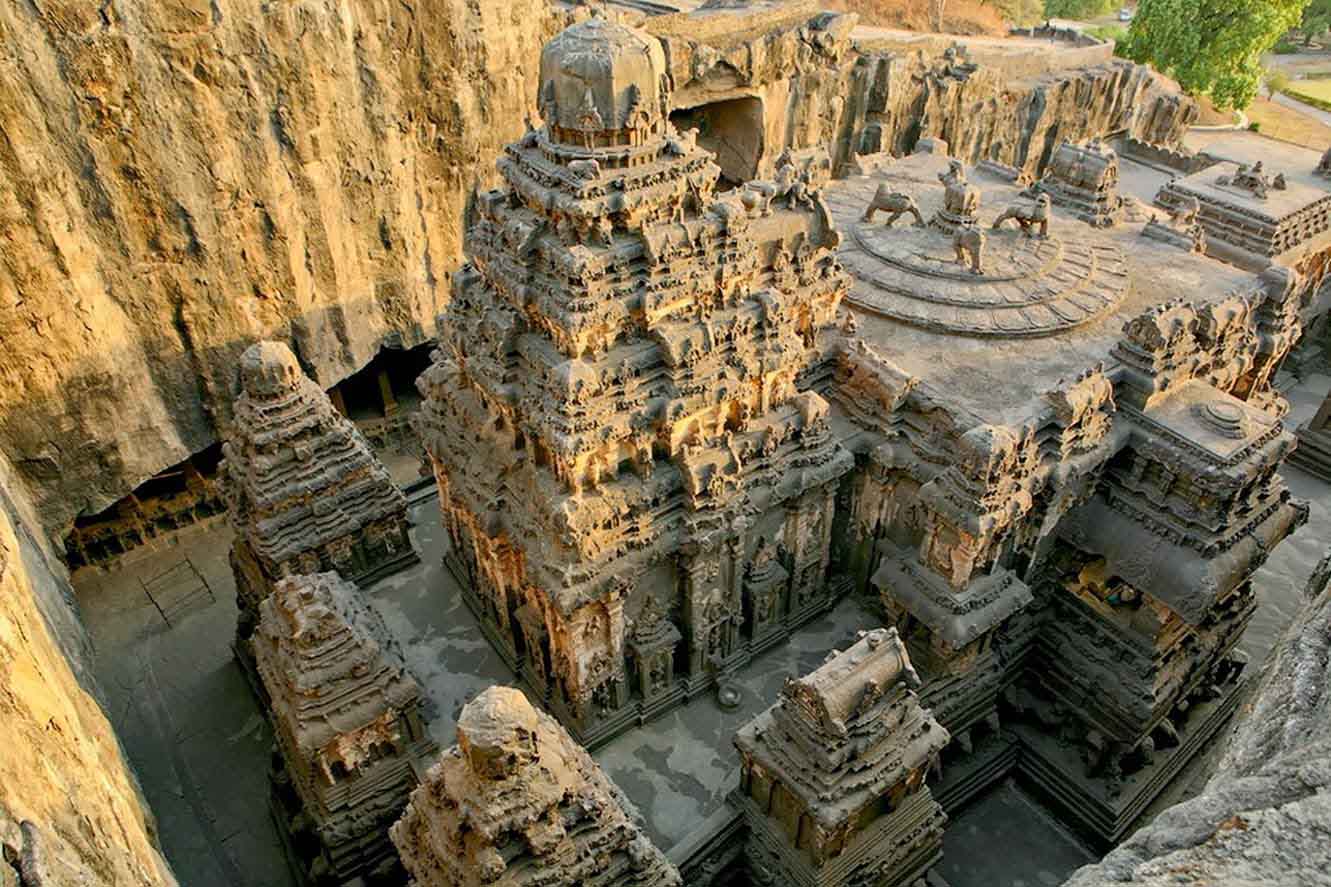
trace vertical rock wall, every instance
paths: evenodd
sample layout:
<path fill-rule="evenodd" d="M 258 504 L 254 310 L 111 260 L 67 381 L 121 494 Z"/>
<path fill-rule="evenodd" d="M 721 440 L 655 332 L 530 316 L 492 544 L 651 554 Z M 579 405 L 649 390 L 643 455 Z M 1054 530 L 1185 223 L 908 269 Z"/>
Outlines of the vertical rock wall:
<path fill-rule="evenodd" d="M 71 603 L 71 592 L 63 570 L 46 549 L 33 511 L 10 493 L 10 470 L 0 455 L 0 842 L 29 854 L 36 850 L 32 868 L 47 885 L 158 885 L 175 883 L 155 847 L 154 825 L 110 725 L 92 691 L 92 681 L 86 669 L 86 643 Z M 21 829 L 20 822 L 36 826 Z"/>
<path fill-rule="evenodd" d="M 490 177 L 500 147 L 519 134 L 533 95 L 540 46 L 556 25 L 544 0 L 21 0 L 0 4 L 0 354 L 0 449 L 9 454 L 51 527 L 110 503 L 145 478 L 212 442 L 224 427 L 236 359 L 246 345 L 264 336 L 290 340 L 307 370 L 328 386 L 366 364 L 385 342 L 411 346 L 428 339 L 460 252 L 461 221 L 472 186 Z"/>

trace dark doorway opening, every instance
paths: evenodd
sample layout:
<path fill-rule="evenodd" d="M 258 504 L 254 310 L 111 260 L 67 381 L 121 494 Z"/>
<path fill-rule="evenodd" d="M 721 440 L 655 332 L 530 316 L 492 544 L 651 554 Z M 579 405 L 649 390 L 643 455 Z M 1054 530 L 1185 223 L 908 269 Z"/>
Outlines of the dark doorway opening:
<path fill-rule="evenodd" d="M 756 178 L 764 147 L 763 104 L 757 97 L 741 97 L 678 110 L 669 115 L 677 129 L 684 130 L 694 129 L 698 131 L 698 144 L 715 154 L 716 160 L 722 171 L 722 185 L 733 187 Z"/>

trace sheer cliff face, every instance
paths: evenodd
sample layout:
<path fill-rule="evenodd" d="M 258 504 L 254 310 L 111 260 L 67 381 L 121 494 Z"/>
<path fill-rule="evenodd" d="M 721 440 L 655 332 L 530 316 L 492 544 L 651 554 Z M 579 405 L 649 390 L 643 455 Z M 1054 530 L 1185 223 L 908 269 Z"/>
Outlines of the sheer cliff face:
<path fill-rule="evenodd" d="M 500 146 L 519 135 L 534 89 L 539 48 L 555 27 L 544 0 L 108 0 L 22 0 L 0 6 L 0 295 L 0 444 L 40 503 L 45 523 L 54 528 L 82 509 L 98 510 L 145 478 L 213 441 L 225 425 L 236 358 L 250 342 L 268 336 L 291 340 L 307 370 L 329 385 L 368 362 L 386 340 L 410 346 L 428 338 L 460 253 L 461 220 L 473 185 L 488 180 Z"/>
<path fill-rule="evenodd" d="M 10 495 L 8 466 L 0 455 L 0 842 L 24 856 L 24 872 L 37 883 L 56 885 L 160 885 L 175 884 L 153 843 L 153 823 L 111 728 L 92 692 L 82 631 L 68 602 L 70 591 L 62 569 L 42 543 L 34 512 Z"/>

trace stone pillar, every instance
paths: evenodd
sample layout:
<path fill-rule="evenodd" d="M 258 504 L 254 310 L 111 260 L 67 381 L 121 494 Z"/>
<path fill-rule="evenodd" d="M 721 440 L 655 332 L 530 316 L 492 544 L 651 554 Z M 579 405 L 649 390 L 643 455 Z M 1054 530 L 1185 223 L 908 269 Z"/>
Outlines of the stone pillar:
<path fill-rule="evenodd" d="M 378 369 L 377 380 L 383 409 L 386 418 L 390 418 L 397 414 L 399 407 L 392 388 L 390 375 L 386 369 Z"/>

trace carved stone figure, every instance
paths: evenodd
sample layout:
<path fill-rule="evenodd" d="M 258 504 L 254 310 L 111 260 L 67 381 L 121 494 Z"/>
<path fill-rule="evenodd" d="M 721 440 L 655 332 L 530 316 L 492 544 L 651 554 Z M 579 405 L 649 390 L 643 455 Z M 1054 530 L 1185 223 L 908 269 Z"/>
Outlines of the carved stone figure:
<path fill-rule="evenodd" d="M 1142 235 L 1154 239 L 1173 244 L 1193 253 L 1204 254 L 1206 250 L 1206 236 L 1205 229 L 1199 221 L 1201 209 L 1200 201 L 1194 196 L 1184 196 L 1168 212 L 1169 222 L 1162 224 L 1153 215 L 1143 229 Z"/>
<path fill-rule="evenodd" d="M 866 223 L 872 222 L 875 215 L 881 211 L 891 213 L 884 226 L 890 228 L 901 215 L 908 213 L 914 217 L 916 225 L 923 227 L 925 223 L 915 199 L 908 194 L 893 191 L 887 182 L 879 185 L 874 197 L 866 208 L 861 220 Z"/>
<path fill-rule="evenodd" d="M 406 811 L 389 832 L 408 872 L 418 887 L 463 887 L 476 884 L 545 885 L 552 887 L 680 887 L 679 873 L 625 813 L 619 792 L 589 755 L 549 716 L 535 709 L 518 689 L 491 686 L 463 708 L 457 727 L 457 744 L 443 754 L 411 796 Z"/>
<path fill-rule="evenodd" d="M 1038 236 L 1042 239 L 1048 238 L 1051 212 L 1049 194 L 1040 193 L 1033 202 L 1025 201 L 1013 204 L 1006 208 L 1002 214 L 996 218 L 992 225 L 993 230 L 1000 230 L 1005 222 L 1011 220 L 1015 221 L 1025 236 L 1030 237 L 1033 230 L 1038 232 Z"/>
<path fill-rule="evenodd" d="M 1259 160 L 1253 165 L 1240 164 L 1232 175 L 1223 175 L 1217 178 L 1217 184 L 1240 188 L 1248 191 L 1259 200 L 1266 200 L 1270 190 L 1287 190 L 1287 184 L 1283 174 L 1278 174 L 1273 177 L 1265 173 L 1263 161 Z"/>
<path fill-rule="evenodd" d="M 944 186 L 944 204 L 942 209 L 930 220 L 930 224 L 947 233 L 955 233 L 958 228 L 975 224 L 981 200 L 980 190 L 969 183 L 962 163 L 955 159 L 950 161 L 948 171 L 938 175 L 938 179 Z"/>
<path fill-rule="evenodd" d="M 985 234 L 977 227 L 973 225 L 965 225 L 957 228 L 953 236 L 953 246 L 958 264 L 966 265 L 969 260 L 969 272 L 976 275 L 982 274 L 982 266 L 983 254 L 987 239 Z"/>

